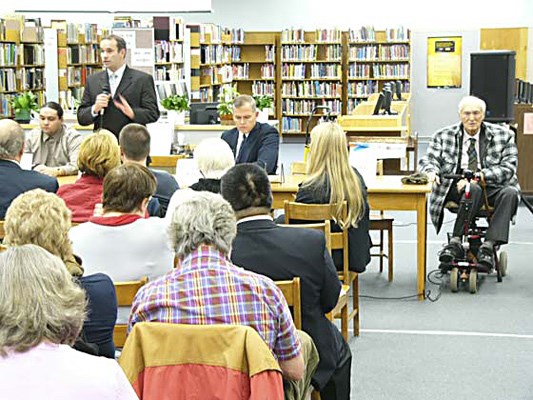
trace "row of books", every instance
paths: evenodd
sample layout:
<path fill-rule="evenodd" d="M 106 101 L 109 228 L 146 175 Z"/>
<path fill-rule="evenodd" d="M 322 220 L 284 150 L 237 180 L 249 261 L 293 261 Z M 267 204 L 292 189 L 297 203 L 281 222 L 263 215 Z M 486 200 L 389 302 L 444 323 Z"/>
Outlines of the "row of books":
<path fill-rule="evenodd" d="M 12 92 L 17 91 L 17 82 L 16 71 L 13 69 L 0 69 L 0 92 Z"/>
<path fill-rule="evenodd" d="M 44 72 L 42 68 L 25 68 L 22 72 L 20 76 L 20 82 L 22 90 L 44 90 Z"/>
<path fill-rule="evenodd" d="M 409 69 L 409 64 L 381 64 L 372 66 L 373 72 L 373 78 L 389 78 L 408 79 L 409 75 L 410 67 Z"/>
<path fill-rule="evenodd" d="M 342 38 L 341 37 L 341 30 L 337 29 L 317 29 L 316 32 L 316 41 L 319 42 L 341 42 Z"/>
<path fill-rule="evenodd" d="M 83 97 L 84 87 L 73 87 L 63 91 L 59 91 L 59 104 L 65 109 L 69 109 L 74 110 L 81 101 L 82 97 Z"/>
<path fill-rule="evenodd" d="M 342 102 L 337 99 L 332 99 L 328 100 L 324 99 L 318 101 L 316 100 L 303 100 L 283 99 L 282 102 L 282 113 L 292 115 L 309 115 L 316 106 L 320 104 L 321 105 L 328 106 L 333 114 L 340 114 L 342 111 Z"/>
<path fill-rule="evenodd" d="M 12 94 L 4 94 L 0 93 L 0 115 L 3 117 L 9 117 L 13 116 L 14 112 L 14 111 L 11 105 L 11 100 L 16 96 Z"/>
<path fill-rule="evenodd" d="M 310 65 L 310 78 L 331 78 L 342 79 L 342 66 L 339 64 L 332 64 L 318 63 Z"/>
<path fill-rule="evenodd" d="M 81 44 L 98 44 L 99 40 L 99 36 L 97 24 L 85 23 L 66 23 L 67 44 L 77 44 L 81 42 Z"/>
<path fill-rule="evenodd" d="M 66 68 L 67 86 L 72 87 L 84 86 L 86 82 L 87 77 L 101 70 L 99 67 L 79 66 L 70 66 Z"/>
<path fill-rule="evenodd" d="M 274 96 L 275 94 L 275 84 L 272 82 L 253 81 L 255 82 L 252 85 L 252 94 L 255 95 L 267 95 Z"/>
<path fill-rule="evenodd" d="M 243 44 L 244 42 L 245 33 L 243 29 L 241 28 L 237 29 L 232 29 L 231 32 L 231 43 L 234 44 Z"/>
<path fill-rule="evenodd" d="M 235 65 L 232 66 L 232 71 L 233 79 L 248 79 L 249 77 L 249 65 L 250 64 L 246 63 L 245 64 L 241 64 Z"/>
<path fill-rule="evenodd" d="M 17 58 L 19 50 L 19 46 L 14 43 L 0 43 L 0 66 L 15 66 L 17 62 Z"/>
<path fill-rule="evenodd" d="M 87 45 L 80 45 L 70 46 L 66 48 L 59 48 L 58 52 L 60 58 L 62 52 L 66 52 L 66 59 L 68 64 L 101 64 L 101 55 L 99 45 L 95 44 L 91 44 Z"/>
<path fill-rule="evenodd" d="M 375 30 L 373 26 L 363 26 L 358 29 L 350 29 L 348 33 L 349 41 L 352 42 L 372 42 L 376 40 Z"/>
<path fill-rule="evenodd" d="M 275 60 L 275 46 L 273 45 L 265 45 L 265 61 L 270 62 L 274 62 Z M 240 62 L 241 60 L 241 47 L 239 46 L 232 46 L 231 48 L 230 46 L 231 61 L 234 62 Z"/>
<path fill-rule="evenodd" d="M 317 45 L 283 45 L 281 49 L 281 61 L 315 61 L 317 56 Z"/>
<path fill-rule="evenodd" d="M 335 82 L 307 81 L 305 82 L 283 82 L 281 92 L 282 96 L 289 97 L 341 97 L 342 93 L 342 84 Z"/>
<path fill-rule="evenodd" d="M 347 86 L 347 90 L 348 96 L 366 97 L 374 93 L 378 92 L 378 85 L 376 81 L 370 81 L 372 80 L 364 82 L 350 82 Z"/>
<path fill-rule="evenodd" d="M 162 40 L 155 42 L 154 46 L 155 62 L 158 63 L 164 62 L 183 63 L 184 61 L 183 43 L 179 42 L 173 42 Z"/>
<path fill-rule="evenodd" d="M 183 67 L 175 65 L 169 67 L 165 66 L 156 66 L 154 70 L 154 79 L 157 80 L 172 81 L 176 81 L 184 78 L 185 71 Z"/>
<path fill-rule="evenodd" d="M 265 79 L 270 79 L 275 78 L 275 65 L 273 64 L 263 64 L 261 67 L 261 77 Z"/>
<path fill-rule="evenodd" d="M 219 44 L 220 45 L 202 45 L 200 50 L 201 52 L 201 56 L 200 60 L 201 64 L 216 64 L 229 63 L 231 58 L 230 48 Z"/>
<path fill-rule="evenodd" d="M 302 118 L 286 117 L 282 117 L 282 132 L 285 133 L 301 133 L 303 128 L 303 123 Z"/>
<path fill-rule="evenodd" d="M 44 65 L 44 45 L 40 44 L 21 44 L 21 48 L 20 53 L 21 58 L 20 63 L 26 65 Z"/>

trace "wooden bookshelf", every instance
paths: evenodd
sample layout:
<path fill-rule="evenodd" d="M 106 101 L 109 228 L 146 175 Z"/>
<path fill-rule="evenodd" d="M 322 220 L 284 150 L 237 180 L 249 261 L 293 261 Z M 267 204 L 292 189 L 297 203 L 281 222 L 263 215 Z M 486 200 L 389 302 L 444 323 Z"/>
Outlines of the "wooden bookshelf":
<path fill-rule="evenodd" d="M 184 45 L 185 25 L 183 19 L 179 18 L 162 16 L 153 16 L 154 37 L 155 63 L 154 79 L 160 81 L 172 81 L 176 82 L 184 79 L 185 75 L 184 56 Z"/>
<path fill-rule="evenodd" d="M 410 31 L 401 27 L 377 31 L 370 27 L 363 27 L 359 29 L 351 29 L 345 33 L 345 39 L 347 51 L 346 80 L 346 89 L 345 98 L 347 115 L 353 110 L 357 104 L 366 99 L 374 93 L 380 92 L 386 82 L 395 81 L 402 81 L 402 92 L 410 92 Z"/>
<path fill-rule="evenodd" d="M 331 115 L 341 115 L 343 108 L 342 94 L 343 90 L 343 51 L 341 31 L 336 29 L 318 29 L 314 31 L 308 31 L 287 29 L 281 32 L 279 61 L 280 69 L 280 100 L 278 108 L 278 115 L 281 115 L 281 134 L 305 134 L 308 117 L 315 106 L 322 105 L 329 106 L 332 111 Z M 309 129 L 316 125 L 325 114 L 321 111 L 312 117 Z"/>
<path fill-rule="evenodd" d="M 279 40 L 280 34 L 277 32 L 262 32 L 235 30 L 232 33 L 231 60 L 233 82 L 240 94 L 257 95 L 266 95 L 271 96 L 274 100 L 274 106 L 270 113 L 270 115 L 277 119 L 276 107 L 278 97 L 277 84 L 279 80 L 276 64 L 278 58 Z"/>

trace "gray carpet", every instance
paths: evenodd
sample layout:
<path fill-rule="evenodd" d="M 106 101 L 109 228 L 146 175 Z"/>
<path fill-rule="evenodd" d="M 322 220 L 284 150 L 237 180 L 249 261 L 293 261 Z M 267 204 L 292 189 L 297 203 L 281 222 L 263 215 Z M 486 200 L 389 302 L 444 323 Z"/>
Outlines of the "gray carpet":
<path fill-rule="evenodd" d="M 508 276 L 502 283 L 497 283 L 495 274 L 481 276 L 477 294 L 470 294 L 467 287 L 460 288 L 459 293 L 451 293 L 447 276 L 439 300 L 418 302 L 414 299 L 384 300 L 361 297 L 361 336 L 349 342 L 354 355 L 352 386 L 352 398 L 360 400 L 403 399 L 432 399 L 505 400 L 533 399 L 533 278 L 532 271 L 533 217 L 526 208 L 520 207 L 516 225 L 511 228 L 511 243 L 503 248 L 509 256 Z M 394 282 L 388 283 L 385 273 L 378 273 L 377 259 L 373 260 L 364 274 L 360 275 L 360 294 L 378 297 L 402 297 L 416 294 L 416 230 L 414 212 L 389 213 L 395 218 L 394 268 L 395 276 Z M 443 231 L 437 236 L 432 225 L 428 226 L 427 272 L 438 267 L 437 253 L 446 239 L 445 231 L 450 230 L 453 216 L 447 214 Z M 439 286 L 426 284 L 432 298 L 438 297 Z"/>

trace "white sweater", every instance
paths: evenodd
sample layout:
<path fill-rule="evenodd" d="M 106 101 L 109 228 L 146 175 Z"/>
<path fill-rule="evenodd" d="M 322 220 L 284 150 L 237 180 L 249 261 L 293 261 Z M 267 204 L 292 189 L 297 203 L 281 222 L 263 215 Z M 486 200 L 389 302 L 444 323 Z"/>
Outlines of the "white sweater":
<path fill-rule="evenodd" d="M 115 282 L 137 280 L 144 276 L 152 280 L 173 269 L 174 253 L 170 248 L 167 233 L 168 221 L 158 218 L 149 218 L 147 219 L 139 219 L 129 224 L 118 226 L 109 226 L 99 225 L 91 222 L 87 222 L 74 227 L 70 231 L 70 237 L 73 243 L 74 253 L 82 258 L 84 271 L 84 275 L 89 275 L 100 272 L 108 275 Z"/>

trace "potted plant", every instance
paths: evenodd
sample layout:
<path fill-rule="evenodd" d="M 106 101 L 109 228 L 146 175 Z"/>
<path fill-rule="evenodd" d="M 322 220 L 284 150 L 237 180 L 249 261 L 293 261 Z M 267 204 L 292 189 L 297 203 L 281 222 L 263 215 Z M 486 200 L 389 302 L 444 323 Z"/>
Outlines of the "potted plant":
<path fill-rule="evenodd" d="M 189 110 L 189 98 L 185 95 L 171 95 L 162 100 L 161 99 L 161 104 L 167 111 L 168 119 L 172 120 L 175 125 L 184 125 L 185 121 L 185 111 Z"/>
<path fill-rule="evenodd" d="M 268 122 L 270 112 L 273 106 L 273 97 L 270 95 L 254 95 L 253 97 L 256 103 L 256 107 L 259 112 L 258 118 L 257 116 L 257 121 L 265 123 Z"/>
<path fill-rule="evenodd" d="M 26 92 L 19 94 L 10 100 L 10 104 L 13 108 L 15 116 L 15 120 L 21 123 L 29 123 L 31 119 L 31 111 L 38 111 L 39 107 L 38 103 L 37 96 L 30 92 Z"/>
<path fill-rule="evenodd" d="M 237 90 L 235 86 L 228 85 L 224 85 L 219 93 L 218 97 L 219 103 L 217 106 L 218 113 L 220 118 L 221 125 L 233 125 L 233 102 L 240 94 Z"/>

